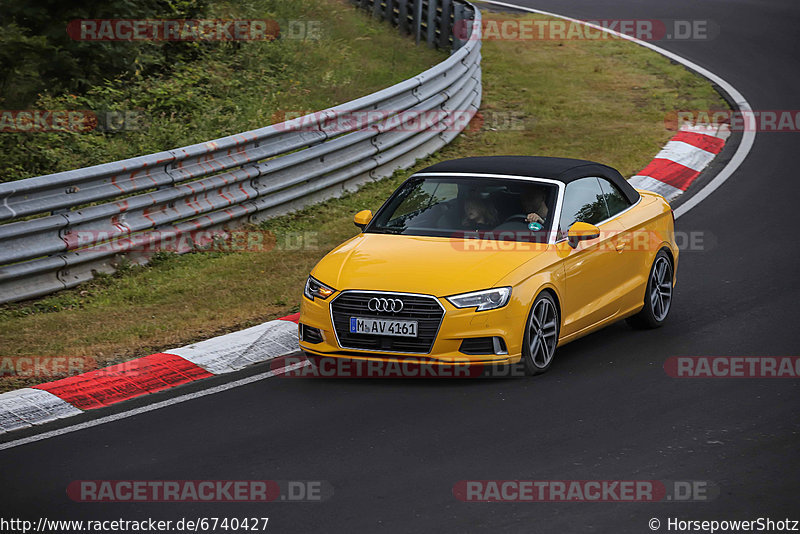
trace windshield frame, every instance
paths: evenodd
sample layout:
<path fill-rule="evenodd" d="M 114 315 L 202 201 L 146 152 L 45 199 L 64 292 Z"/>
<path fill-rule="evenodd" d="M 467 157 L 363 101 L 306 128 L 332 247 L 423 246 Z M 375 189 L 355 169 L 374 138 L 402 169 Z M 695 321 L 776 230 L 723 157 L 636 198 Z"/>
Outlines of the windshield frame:
<path fill-rule="evenodd" d="M 364 229 L 362 233 L 385 233 L 375 228 L 375 223 L 382 213 L 401 190 L 411 181 L 418 178 L 435 177 L 506 179 L 534 182 L 558 187 L 555 206 L 555 215 L 548 232 L 546 244 L 555 244 L 557 238 L 565 187 L 565 183 L 557 180 L 529 176 L 500 174 L 456 172 L 420 172 L 412 175 L 406 180 L 392 193 L 378 210 Z M 406 236 L 412 236 L 415 234 L 395 234 Z"/>

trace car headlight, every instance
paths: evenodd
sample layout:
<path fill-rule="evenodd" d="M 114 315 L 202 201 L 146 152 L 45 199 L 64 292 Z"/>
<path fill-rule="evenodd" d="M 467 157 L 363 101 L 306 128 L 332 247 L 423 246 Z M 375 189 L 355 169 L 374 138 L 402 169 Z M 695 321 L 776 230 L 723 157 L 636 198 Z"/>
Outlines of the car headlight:
<path fill-rule="evenodd" d="M 305 285 L 304 292 L 304 296 L 313 301 L 317 297 L 322 299 L 326 299 L 334 293 L 336 290 L 328 286 L 309 276 Z"/>
<path fill-rule="evenodd" d="M 457 308 L 470 308 L 475 307 L 477 311 L 491 310 L 505 306 L 508 302 L 511 294 L 511 287 L 496 288 L 478 291 L 451 296 L 446 298 L 451 304 Z"/>

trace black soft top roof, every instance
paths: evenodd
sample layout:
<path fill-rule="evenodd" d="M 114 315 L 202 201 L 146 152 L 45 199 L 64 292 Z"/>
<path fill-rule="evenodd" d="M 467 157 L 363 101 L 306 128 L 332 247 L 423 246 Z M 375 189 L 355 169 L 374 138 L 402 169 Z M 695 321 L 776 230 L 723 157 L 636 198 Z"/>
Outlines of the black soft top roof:
<path fill-rule="evenodd" d="M 576 159 L 534 156 L 485 156 L 458 159 L 440 162 L 418 172 L 423 173 L 434 173 L 442 172 L 492 174 L 501 174 L 543 178 L 559 181 L 566 184 L 575 180 L 586 177 L 603 177 L 615 184 L 632 203 L 639 199 L 639 194 L 622 176 L 616 169 L 596 162 Z"/>

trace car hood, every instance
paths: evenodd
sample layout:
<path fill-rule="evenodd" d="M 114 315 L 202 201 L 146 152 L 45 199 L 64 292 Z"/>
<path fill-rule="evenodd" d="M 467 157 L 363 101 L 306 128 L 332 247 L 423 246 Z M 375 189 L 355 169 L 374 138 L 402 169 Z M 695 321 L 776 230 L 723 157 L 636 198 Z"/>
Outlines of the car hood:
<path fill-rule="evenodd" d="M 315 278 L 337 290 L 354 289 L 391 291 L 428 294 L 443 296 L 493 287 L 507 274 L 544 252 L 548 247 L 538 244 L 384 234 L 360 234 L 333 250 L 318 263 L 312 273 Z"/>

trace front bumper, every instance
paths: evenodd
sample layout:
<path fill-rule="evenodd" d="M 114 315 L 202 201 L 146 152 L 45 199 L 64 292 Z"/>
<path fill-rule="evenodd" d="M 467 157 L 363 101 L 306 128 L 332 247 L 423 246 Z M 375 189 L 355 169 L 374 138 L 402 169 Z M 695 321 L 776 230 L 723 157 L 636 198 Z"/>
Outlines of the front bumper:
<path fill-rule="evenodd" d="M 528 311 L 513 299 L 503 308 L 478 312 L 473 309 L 457 309 L 444 298 L 436 297 L 444 312 L 439 328 L 429 352 L 403 352 L 344 348 L 339 344 L 331 318 L 331 303 L 343 292 L 338 292 L 326 300 L 317 298 L 313 302 L 303 296 L 299 324 L 318 329 L 321 335 L 321 342 L 311 343 L 301 339 L 300 346 L 303 351 L 313 356 L 358 360 L 403 363 L 411 361 L 445 365 L 462 364 L 512 364 L 520 360 L 524 322 Z M 502 338 L 506 354 L 465 354 L 459 350 L 464 339 L 480 338 L 497 337 Z"/>

